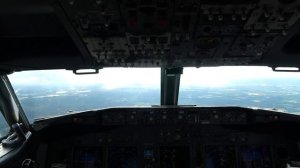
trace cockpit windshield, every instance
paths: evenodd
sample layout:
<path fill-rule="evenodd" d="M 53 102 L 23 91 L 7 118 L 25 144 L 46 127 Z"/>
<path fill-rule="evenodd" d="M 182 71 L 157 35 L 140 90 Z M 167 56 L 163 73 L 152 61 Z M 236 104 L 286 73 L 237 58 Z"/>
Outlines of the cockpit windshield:
<path fill-rule="evenodd" d="M 179 104 L 183 105 L 213 106 L 238 106 L 254 108 L 263 108 L 277 110 L 285 112 L 295 113 L 300 112 L 300 72 L 274 72 L 270 67 L 208 67 L 206 68 L 185 68 L 181 80 L 181 84 L 179 92 Z"/>
<path fill-rule="evenodd" d="M 111 107 L 130 106 L 142 106 L 159 105 L 160 101 L 160 68 L 107 68 L 100 70 L 99 74 L 83 75 L 75 75 L 72 71 L 60 70 L 32 71 L 18 72 L 8 76 L 25 112 L 29 120 L 33 121 L 36 118 L 51 117 L 59 115 L 63 115 L 68 113 L 82 111 Z"/>
<path fill-rule="evenodd" d="M 105 68 L 95 75 L 75 75 L 71 71 L 63 70 L 31 71 L 17 72 L 8 76 L 27 116 L 32 121 L 36 118 L 51 117 L 79 111 L 98 109 L 110 107 L 131 106 L 141 106 L 160 105 L 160 80 L 161 70 L 158 68 Z M 300 73 L 296 72 L 273 72 L 271 68 L 265 67 L 209 67 L 205 68 L 185 68 L 181 77 L 178 104 L 183 105 L 212 106 L 236 106 L 260 108 L 276 109 L 292 113 L 300 112 Z"/>

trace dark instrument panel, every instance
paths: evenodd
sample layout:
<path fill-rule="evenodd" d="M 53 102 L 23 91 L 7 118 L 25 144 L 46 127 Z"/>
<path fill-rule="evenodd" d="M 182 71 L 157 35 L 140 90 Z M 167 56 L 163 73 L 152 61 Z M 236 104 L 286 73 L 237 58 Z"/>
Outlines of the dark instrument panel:
<path fill-rule="evenodd" d="M 252 64 L 263 59 L 271 49 L 283 41 L 288 34 L 296 34 L 291 30 L 298 21 L 300 12 L 299 9 L 300 2 L 295 0 L 232 0 L 228 1 L 214 0 L 113 0 L 59 0 L 58 7 L 62 12 L 60 13 L 64 21 L 68 21 L 68 27 L 71 35 L 79 47 L 100 66 L 129 66 L 159 67 L 163 65 L 172 66 L 194 66 L 192 67 L 223 65 L 245 65 Z"/>
<path fill-rule="evenodd" d="M 206 108 L 190 107 L 166 108 L 154 107 L 152 108 L 114 108 L 68 115 L 51 119 L 36 121 L 34 127 L 42 138 L 39 148 L 39 155 L 37 161 L 41 163 L 41 168 L 67 168 L 71 167 L 78 168 L 156 168 L 248 168 L 285 168 L 290 161 L 299 160 L 299 136 L 292 133 L 292 129 L 299 125 L 299 116 L 270 111 L 233 107 Z"/>

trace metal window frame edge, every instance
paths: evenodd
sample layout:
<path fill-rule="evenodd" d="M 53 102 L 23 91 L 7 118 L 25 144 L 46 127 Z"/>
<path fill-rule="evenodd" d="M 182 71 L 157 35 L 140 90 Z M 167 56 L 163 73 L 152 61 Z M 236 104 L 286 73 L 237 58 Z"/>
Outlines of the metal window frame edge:
<path fill-rule="evenodd" d="M 7 75 L 1 75 L 0 78 L 0 90 L 5 91 L 6 94 L 3 95 L 6 96 L 6 99 L 11 101 L 4 103 L 3 104 L 8 107 L 4 108 L 9 110 L 8 111 L 6 110 L 3 111 L 4 114 L 7 118 L 7 116 L 12 119 L 9 122 L 7 119 L 7 121 L 10 126 L 15 123 L 12 122 L 16 122 L 21 123 L 25 126 L 26 130 L 27 131 L 31 131 L 31 127 L 29 122 L 21 105 L 16 95 Z M 16 111 L 12 111 L 14 106 L 16 106 L 18 110 L 18 114 L 17 112 L 18 117 L 13 115 L 16 114 Z"/>

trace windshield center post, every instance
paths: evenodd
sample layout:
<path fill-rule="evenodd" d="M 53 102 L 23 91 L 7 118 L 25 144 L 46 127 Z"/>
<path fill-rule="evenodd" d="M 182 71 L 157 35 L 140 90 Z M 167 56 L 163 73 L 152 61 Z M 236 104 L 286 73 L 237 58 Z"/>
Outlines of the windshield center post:
<path fill-rule="evenodd" d="M 178 103 L 178 98 L 180 82 L 180 77 L 183 72 L 183 68 L 182 67 L 172 68 L 162 67 L 161 70 L 161 105 L 177 105 Z"/>

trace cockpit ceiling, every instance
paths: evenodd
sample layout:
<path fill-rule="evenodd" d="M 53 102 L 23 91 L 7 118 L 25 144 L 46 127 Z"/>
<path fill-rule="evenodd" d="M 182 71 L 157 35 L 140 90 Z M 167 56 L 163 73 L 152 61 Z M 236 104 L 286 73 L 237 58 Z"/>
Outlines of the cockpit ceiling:
<path fill-rule="evenodd" d="M 179 0 L 88 0 L 54 0 L 44 1 L 30 0 L 25 3 L 20 0 L 7 0 L 0 2 L 0 48 L 1 58 L 0 67 L 4 72 L 11 71 L 41 69 L 70 69 L 116 67 L 190 67 L 236 65 L 252 65 L 276 67 L 300 67 L 300 19 L 300 0 L 246 0 L 242 1 L 198 0 L 183 1 Z"/>

